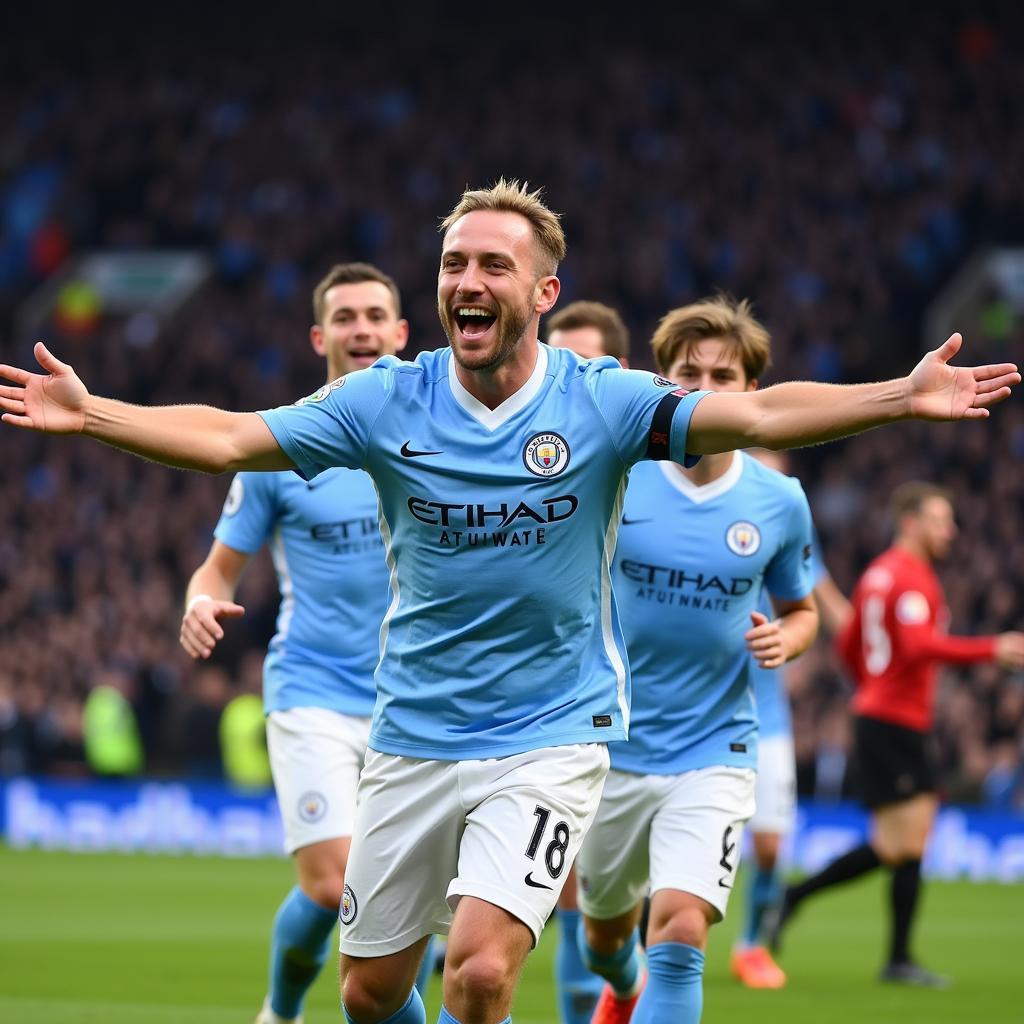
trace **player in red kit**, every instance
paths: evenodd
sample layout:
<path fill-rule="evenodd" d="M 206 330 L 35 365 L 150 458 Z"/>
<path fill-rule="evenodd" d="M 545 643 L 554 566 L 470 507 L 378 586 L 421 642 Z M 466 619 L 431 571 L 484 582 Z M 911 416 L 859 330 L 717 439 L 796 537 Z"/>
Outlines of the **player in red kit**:
<path fill-rule="evenodd" d="M 909 936 L 921 886 L 921 860 L 938 804 L 928 737 L 932 724 L 937 665 L 995 661 L 1007 669 L 1024 667 L 1024 633 L 1014 632 L 975 638 L 949 636 L 946 632 L 949 615 L 933 563 L 945 557 L 956 533 L 951 496 L 943 489 L 928 483 L 907 483 L 896 490 L 891 503 L 897 532 L 894 544 L 870 565 L 856 586 L 852 601 L 855 613 L 836 639 L 837 649 L 855 681 L 855 752 L 864 803 L 871 813 L 870 840 L 843 855 L 815 875 L 787 889 L 770 937 L 776 949 L 782 929 L 805 898 L 826 888 L 852 880 L 883 864 L 891 869 L 891 946 L 880 980 L 943 988 L 948 980 L 919 966 L 909 954 Z"/>

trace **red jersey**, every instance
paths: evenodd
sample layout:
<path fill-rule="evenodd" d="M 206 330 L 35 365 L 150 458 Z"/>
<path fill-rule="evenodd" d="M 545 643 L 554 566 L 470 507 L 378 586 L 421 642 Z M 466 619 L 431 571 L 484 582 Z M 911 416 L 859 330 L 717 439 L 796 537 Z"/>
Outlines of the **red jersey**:
<path fill-rule="evenodd" d="M 873 561 L 860 579 L 852 596 L 853 616 L 836 640 L 837 650 L 858 684 L 853 703 L 855 713 L 923 732 L 931 729 L 937 664 L 941 662 L 963 664 L 994 659 L 996 637 L 954 637 L 946 634 L 949 617 L 942 588 L 932 566 L 900 547 L 893 546 Z"/>

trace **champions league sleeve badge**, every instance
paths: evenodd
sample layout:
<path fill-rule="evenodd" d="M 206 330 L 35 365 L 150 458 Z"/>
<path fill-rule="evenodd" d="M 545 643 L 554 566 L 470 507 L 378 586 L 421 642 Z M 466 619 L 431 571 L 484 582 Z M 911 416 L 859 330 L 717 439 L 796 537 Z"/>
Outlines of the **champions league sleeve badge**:
<path fill-rule="evenodd" d="M 560 475 L 568 466 L 570 459 L 570 450 L 566 440 L 556 433 L 545 432 L 534 435 L 527 443 L 523 452 L 523 460 L 526 467 L 533 474 L 544 478 Z"/>

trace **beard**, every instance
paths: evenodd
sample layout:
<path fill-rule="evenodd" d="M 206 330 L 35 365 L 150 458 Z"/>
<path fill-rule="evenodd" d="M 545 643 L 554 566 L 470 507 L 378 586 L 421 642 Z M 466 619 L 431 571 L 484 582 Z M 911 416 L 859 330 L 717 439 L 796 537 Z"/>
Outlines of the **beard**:
<path fill-rule="evenodd" d="M 532 307 L 525 305 L 520 309 L 499 307 L 499 314 L 497 319 L 498 337 L 489 351 L 480 352 L 468 357 L 459 351 L 458 342 L 458 328 L 453 315 L 445 304 L 438 302 L 439 317 L 455 358 L 464 369 L 472 371 L 487 371 L 496 369 L 510 358 L 523 336 L 532 316 Z"/>

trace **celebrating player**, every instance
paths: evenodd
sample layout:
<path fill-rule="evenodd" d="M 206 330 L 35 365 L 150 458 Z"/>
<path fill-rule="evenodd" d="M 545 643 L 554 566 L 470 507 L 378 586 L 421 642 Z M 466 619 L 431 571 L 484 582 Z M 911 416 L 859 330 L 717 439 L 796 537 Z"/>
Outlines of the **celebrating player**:
<path fill-rule="evenodd" d="M 750 680 L 751 656 L 771 670 L 807 649 L 818 628 L 810 567 L 811 515 L 799 484 L 737 451 L 707 456 L 691 469 L 664 463 L 636 466 L 627 491 L 613 574 L 633 679 L 630 742 L 610 744 L 611 766 L 598 814 L 579 857 L 580 902 L 584 915 L 584 960 L 608 981 L 594 1016 L 594 1024 L 698 1022 L 701 1016 L 704 951 L 710 926 L 723 918 L 736 873 L 744 824 L 754 810 L 757 720 Z M 752 392 L 769 364 L 769 337 L 745 304 L 718 297 L 675 310 L 664 316 L 651 341 L 659 371 L 683 388 L 724 394 Z M 649 979 L 644 991 L 637 926 L 649 884 L 652 902 L 646 939 Z M 771 619 L 757 610 L 763 588 L 772 595 L 777 616 Z"/>
<path fill-rule="evenodd" d="M 555 915 L 558 927 L 558 942 L 555 955 L 555 975 L 556 997 L 562 1024 L 589 1024 L 604 984 L 602 978 L 588 969 L 582 959 L 577 938 L 580 920 L 577 898 L 575 869 L 570 867 L 559 895 Z M 576 300 L 547 319 L 547 344 L 555 348 L 567 348 L 585 359 L 609 356 L 616 359 L 624 368 L 628 368 L 629 336 L 627 328 L 616 310 L 599 302 Z"/>
<path fill-rule="evenodd" d="M 783 886 L 778 861 L 782 841 L 793 829 L 796 800 L 796 771 L 789 705 L 782 670 L 761 667 L 755 660 L 750 669 L 758 721 L 758 744 L 755 789 L 755 811 L 748 824 L 753 854 L 753 876 L 746 888 L 744 921 L 731 956 L 732 973 L 747 987 L 775 989 L 785 985 L 786 975 L 772 957 L 763 940 L 764 924 L 781 900 Z M 821 622 L 833 636 L 845 623 L 852 612 L 851 606 L 835 585 L 821 560 L 818 540 L 815 535 L 811 558 L 814 593 Z M 761 463 L 782 473 L 787 471 L 786 453 L 756 450 L 753 454 Z M 766 596 L 758 609 L 766 615 L 773 614 Z"/>
<path fill-rule="evenodd" d="M 73 371 L 39 343 L 35 353 L 45 374 L 0 365 L 3 422 L 52 433 L 80 433 L 165 464 L 209 472 L 297 469 L 309 481 L 331 467 L 366 468 L 376 483 L 392 596 L 382 630 L 376 701 L 342 900 L 343 1001 L 347 1019 L 363 1024 L 420 1022 L 426 1018 L 413 981 L 427 935 L 450 928 L 441 1023 L 490 1024 L 506 1020 L 522 963 L 556 902 L 558 886 L 595 814 L 608 764 L 607 741 L 625 739 L 629 712 L 628 672 L 609 580 L 627 471 L 642 459 L 679 461 L 746 446 L 783 447 L 819 442 L 910 417 L 932 420 L 982 419 L 1021 379 L 1011 364 L 956 369 L 948 364 L 961 345 L 958 334 L 924 357 L 907 378 L 845 387 L 801 381 L 750 393 L 704 395 L 603 359 L 588 362 L 537 342 L 539 318 L 556 304 L 565 240 L 558 218 L 532 192 L 503 180 L 492 188 L 467 192 L 444 222 L 437 309 L 452 347 L 422 354 L 411 364 L 389 357 L 324 387 L 297 405 L 256 413 L 233 413 L 205 406 L 139 407 L 91 395 Z"/>
<path fill-rule="evenodd" d="M 921 886 L 921 860 L 937 808 L 934 770 L 928 750 L 928 734 L 932 725 L 936 671 L 939 663 L 967 664 L 990 660 L 1008 668 L 1024 668 L 1024 634 L 1017 632 L 973 638 L 946 635 L 948 612 L 933 564 L 946 556 L 956 533 L 951 495 L 938 486 L 913 482 L 896 489 L 891 502 L 896 534 L 894 545 L 872 562 L 858 583 L 853 596 L 853 616 L 837 639 L 837 648 L 858 687 L 854 698 L 856 758 L 864 802 L 871 814 L 870 840 L 838 858 L 817 874 L 786 890 L 772 933 L 773 945 L 777 947 L 782 930 L 805 899 L 827 888 L 856 878 L 884 864 L 891 869 L 890 907 L 892 940 L 880 980 L 929 987 L 944 987 L 949 981 L 917 964 L 910 953 L 910 934 Z"/>

